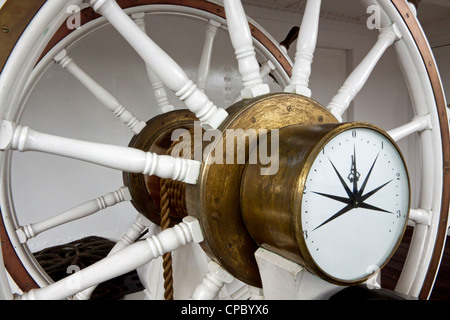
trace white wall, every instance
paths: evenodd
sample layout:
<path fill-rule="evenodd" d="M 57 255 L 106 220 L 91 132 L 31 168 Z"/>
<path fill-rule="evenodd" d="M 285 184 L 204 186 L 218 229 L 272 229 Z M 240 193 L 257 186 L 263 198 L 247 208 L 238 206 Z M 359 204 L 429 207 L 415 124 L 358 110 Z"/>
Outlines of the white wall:
<path fill-rule="evenodd" d="M 56 214 L 83 202 L 117 189 L 123 184 L 121 173 L 89 164 L 42 154 L 14 154 L 12 172 L 13 182 L 12 186 L 16 209 L 19 214 L 21 224 L 33 222 Z M 21 123 L 40 131 L 91 141 L 127 145 L 132 136 L 114 117 L 65 71 L 53 64 L 40 81 L 29 99 Z M 96 34 L 91 35 L 81 43 L 72 48 L 69 53 L 82 68 L 145 121 L 156 114 L 156 104 L 141 60 L 115 31 L 108 27 Z M 314 62 L 311 83 L 313 98 L 326 105 L 350 72 L 361 60 L 376 41 L 377 33 L 369 30 L 363 25 L 330 20 L 321 20 L 318 47 Z M 388 51 L 377 66 L 363 90 L 356 98 L 348 115 L 348 120 L 362 120 L 371 122 L 387 130 L 405 123 L 410 119 L 409 100 L 406 87 L 392 51 Z M 176 21 L 166 18 L 154 17 L 147 20 L 149 32 L 156 42 L 181 64 L 191 78 L 195 79 L 195 73 L 202 48 L 204 29 L 203 24 L 178 16 Z M 47 246 L 63 243 L 92 234 L 117 239 L 127 228 L 135 216 L 134 208 L 129 204 L 122 204 L 97 215 L 41 235 L 30 242 L 31 251 L 35 251 Z M 240 91 L 241 84 L 229 40 L 225 32 L 220 32 L 217 38 L 213 61 L 212 74 L 207 93 L 219 106 L 225 107 Z M 274 12 L 267 9 L 248 7 L 246 12 L 271 33 L 275 39 L 282 40 L 292 26 L 300 23 L 299 16 L 286 12 Z M 414 154 L 406 140 L 401 143 L 405 155 Z M 171 99 L 178 107 L 182 107 L 172 95 Z M 292 58 L 295 47 L 289 51 Z M 272 89 L 277 87 L 271 83 Z"/>

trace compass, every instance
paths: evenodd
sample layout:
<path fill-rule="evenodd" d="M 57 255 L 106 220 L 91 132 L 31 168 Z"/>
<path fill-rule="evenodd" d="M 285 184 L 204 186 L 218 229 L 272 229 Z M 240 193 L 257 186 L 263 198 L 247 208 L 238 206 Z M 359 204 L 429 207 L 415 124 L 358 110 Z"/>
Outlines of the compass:
<path fill-rule="evenodd" d="M 371 124 L 360 122 L 337 124 L 296 125 L 282 128 L 279 133 L 279 171 L 271 176 L 260 176 L 260 165 L 247 164 L 241 188 L 241 202 L 243 217 L 248 230 L 256 242 L 300 263 L 313 273 L 332 283 L 346 285 L 363 282 L 384 266 L 398 247 L 407 224 L 410 204 L 410 184 L 404 159 L 396 143 L 381 129 Z"/>

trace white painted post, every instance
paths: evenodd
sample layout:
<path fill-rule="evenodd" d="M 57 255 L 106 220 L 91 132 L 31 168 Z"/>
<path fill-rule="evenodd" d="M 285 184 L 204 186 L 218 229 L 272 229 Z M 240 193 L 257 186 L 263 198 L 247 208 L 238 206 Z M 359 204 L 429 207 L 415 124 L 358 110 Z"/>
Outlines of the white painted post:
<path fill-rule="evenodd" d="M 36 223 L 30 224 L 20 227 L 15 231 L 21 243 L 25 243 L 30 239 L 35 237 L 39 234 L 52 228 L 83 218 L 120 203 L 131 200 L 131 196 L 127 187 L 121 187 L 120 189 L 86 202 L 75 207 L 58 215 L 43 221 Z"/>
<path fill-rule="evenodd" d="M 147 63 L 145 63 L 148 76 L 153 88 L 156 101 L 159 107 L 161 113 L 166 113 L 175 110 L 175 108 L 170 102 L 167 95 L 164 85 L 159 78 Z M 144 18 L 146 13 L 138 13 L 131 16 L 133 20 L 146 34 L 146 27 Z"/>
<path fill-rule="evenodd" d="M 242 78 L 244 89 L 240 92 L 243 99 L 253 98 L 261 95 L 271 93 L 268 85 L 263 83 L 263 80 L 261 76 L 259 64 L 257 60 L 250 29 L 242 4 L 240 0 L 224 0 L 224 5 L 231 41 L 235 50 L 236 58 L 238 62 L 238 67 Z"/>
<path fill-rule="evenodd" d="M 285 88 L 285 92 L 297 93 L 311 98 L 311 91 L 309 88 L 309 81 L 311 73 L 311 65 L 313 61 L 314 52 L 316 47 L 318 34 L 321 5 L 321 0 L 308 0 L 306 5 L 304 14 L 298 37 L 294 65 L 292 71 L 291 83 Z"/>
<path fill-rule="evenodd" d="M 126 247 L 119 251 L 61 280 L 39 289 L 33 289 L 17 298 L 24 300 L 60 300 L 71 296 L 78 292 L 136 269 L 138 267 L 166 253 L 192 242 L 198 243 L 203 241 L 203 237 L 200 225 L 196 218 L 189 216 L 184 218 L 181 223 L 163 231 L 157 235 L 135 243 Z"/>
<path fill-rule="evenodd" d="M 0 150 L 35 151 L 57 155 L 88 162 L 114 169 L 127 172 L 141 173 L 147 175 L 155 175 L 162 178 L 176 180 L 192 184 L 197 182 L 201 164 L 200 162 L 192 160 L 180 158 L 176 158 L 164 155 L 159 155 L 132 148 L 84 141 L 72 139 L 41 133 L 5 120 L 0 120 Z"/>
<path fill-rule="evenodd" d="M 342 289 L 342 287 L 332 284 L 309 272 L 304 267 L 273 252 L 263 248 L 259 248 L 255 253 L 255 257 L 257 262 L 262 281 L 265 299 L 272 300 L 294 300 L 299 299 L 303 300 L 312 299 L 327 299 L 333 294 Z"/>
<path fill-rule="evenodd" d="M 200 61 L 197 74 L 197 80 L 196 80 L 198 88 L 203 92 L 205 92 L 210 70 L 210 67 L 214 42 L 218 28 L 222 25 L 219 23 L 210 19 L 206 27 L 205 34 L 205 40 L 201 58 Z"/>
<path fill-rule="evenodd" d="M 366 82 L 378 62 L 384 53 L 395 41 L 400 39 L 402 36 L 400 32 L 393 23 L 391 26 L 380 29 L 380 33 L 377 41 L 373 47 L 361 62 L 353 71 L 346 80 L 338 92 L 332 99 L 327 108 L 335 116 L 338 121 L 342 122 L 342 116 Z"/>
<path fill-rule="evenodd" d="M 200 91 L 194 83 L 187 76 L 180 66 L 166 53 L 149 38 L 120 7 L 115 0 L 89 0 L 89 3 L 96 12 L 104 16 L 120 34 L 124 37 L 167 87 L 175 93 L 198 118 L 206 129 L 215 129 L 224 121 L 228 114 L 225 110 L 214 105 L 204 93 Z"/>
<path fill-rule="evenodd" d="M 135 134 L 139 134 L 146 125 L 146 123 L 138 118 L 118 101 L 111 93 L 101 86 L 77 65 L 67 53 L 66 50 L 63 50 L 54 57 L 54 61 L 69 72 L 83 85 L 109 110 L 123 123 L 129 127 Z"/>
<path fill-rule="evenodd" d="M 208 265 L 209 272 L 206 275 L 200 284 L 196 288 L 191 298 L 193 300 L 214 300 L 217 296 L 219 292 L 225 284 L 230 284 L 235 278 L 220 266 L 220 265 L 213 261 L 211 261 Z"/>

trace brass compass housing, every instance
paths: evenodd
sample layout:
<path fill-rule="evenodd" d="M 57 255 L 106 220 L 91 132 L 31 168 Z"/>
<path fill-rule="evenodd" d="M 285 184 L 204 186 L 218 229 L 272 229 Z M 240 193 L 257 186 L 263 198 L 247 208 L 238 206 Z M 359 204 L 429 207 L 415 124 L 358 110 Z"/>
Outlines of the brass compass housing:
<path fill-rule="evenodd" d="M 352 285 L 366 281 L 376 271 L 382 268 L 392 256 L 400 243 L 407 224 L 409 214 L 410 194 L 409 179 L 402 155 L 395 143 L 383 130 L 369 123 L 357 122 L 338 123 L 295 125 L 281 128 L 279 132 L 279 171 L 274 175 L 260 175 L 261 164 L 247 164 L 241 184 L 241 208 L 244 221 L 247 229 L 257 243 L 283 256 L 304 266 L 311 272 L 332 283 L 340 285 Z M 357 270 L 358 260 L 363 260 L 363 254 L 370 243 L 351 245 L 347 244 L 369 236 L 364 234 L 360 237 L 352 235 L 359 230 L 354 230 L 364 225 L 369 229 L 376 227 L 369 223 L 378 216 L 388 222 L 386 230 L 376 230 L 374 239 L 392 236 L 392 241 L 381 248 L 382 257 L 378 259 L 372 258 L 377 263 L 363 264 L 363 272 L 352 278 L 339 277 L 327 270 L 315 251 L 324 249 L 317 243 L 324 237 L 328 240 L 321 243 L 339 242 L 346 243 L 338 238 L 350 238 L 342 252 L 353 250 L 357 252 L 344 268 Z M 362 146 L 369 145 L 369 140 L 360 138 L 360 130 L 364 130 L 382 139 L 385 145 L 372 145 L 365 149 L 376 149 L 377 156 L 369 161 L 372 167 L 366 165 L 363 169 L 356 170 L 356 162 L 360 168 L 364 158 L 371 157 L 366 154 L 361 154 Z M 405 169 L 401 173 L 394 171 L 394 166 L 390 166 L 383 183 L 374 187 L 372 182 L 378 171 L 383 161 L 387 167 L 392 161 L 381 149 L 387 149 L 387 144 L 391 144 L 392 150 L 398 161 L 398 165 L 395 169 Z M 326 230 L 320 230 L 325 236 L 318 236 L 313 240 L 306 241 L 309 235 L 328 223 Z M 388 184 L 393 187 L 387 193 L 397 192 L 397 194 L 380 200 L 380 194 Z M 314 185 L 316 189 L 310 188 L 312 177 L 321 178 L 322 190 L 319 183 Z M 335 225 L 337 219 L 347 219 L 345 229 Z M 321 223 L 311 226 L 312 221 L 321 214 L 326 218 L 318 219 Z M 343 256 L 335 258 L 334 263 L 345 265 Z M 329 142 L 343 134 L 347 135 L 333 144 Z M 335 212 L 327 206 L 335 202 L 338 208 Z M 350 146 L 351 154 L 343 153 L 349 147 L 341 147 L 346 143 Z M 377 207 L 373 205 L 373 197 L 379 195 Z M 392 207 L 392 198 L 397 198 L 398 204 Z M 314 200 L 319 204 L 314 206 L 306 202 Z M 398 211 L 390 212 L 384 209 L 393 207 Z M 336 170 L 333 161 L 342 168 Z M 337 187 L 330 191 L 333 181 Z M 343 167 L 351 173 L 347 176 L 347 171 L 341 171 Z M 358 154 L 353 147 L 358 144 Z M 332 252 L 327 252 L 331 262 Z M 330 171 L 320 170 L 327 166 Z M 342 158 L 346 160 L 339 163 Z"/>

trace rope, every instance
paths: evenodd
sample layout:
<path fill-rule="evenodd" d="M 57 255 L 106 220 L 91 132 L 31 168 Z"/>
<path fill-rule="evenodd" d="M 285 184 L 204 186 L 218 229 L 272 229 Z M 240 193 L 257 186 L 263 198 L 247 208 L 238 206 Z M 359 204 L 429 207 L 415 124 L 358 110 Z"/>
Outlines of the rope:
<path fill-rule="evenodd" d="M 164 290 L 165 288 L 164 296 L 165 300 L 173 300 L 173 278 L 172 257 L 172 253 L 168 252 L 163 255 L 163 265 L 164 273 L 163 271 L 164 281 Z M 170 227 L 170 210 L 169 205 L 170 201 L 169 198 L 168 185 L 170 184 L 170 180 L 166 179 L 162 179 L 161 182 L 161 219 L 161 229 L 164 230 Z"/>
<path fill-rule="evenodd" d="M 160 192 L 161 198 L 160 202 L 161 212 L 160 214 L 161 220 L 160 224 L 162 231 L 170 227 L 170 214 L 175 215 L 179 217 L 183 217 L 187 215 L 185 196 L 185 190 L 186 188 L 185 183 L 168 179 L 160 179 Z M 165 288 L 164 296 L 166 300 L 173 300 L 173 278 L 172 253 L 169 252 L 163 255 L 163 262 L 164 290 Z M 190 143 L 191 153 L 191 158 L 193 157 L 194 147 L 193 138 L 192 140 L 187 142 L 183 140 L 173 142 L 170 148 L 167 150 L 166 155 L 169 155 L 183 157 L 184 146 L 189 146 L 185 144 Z M 179 153 L 180 154 L 172 155 L 172 151 L 177 146 L 181 147 Z M 193 130 L 190 130 L 191 138 L 194 135 Z"/>

